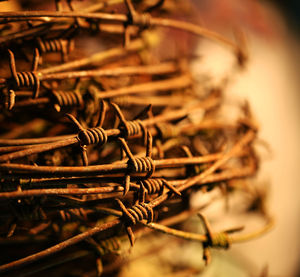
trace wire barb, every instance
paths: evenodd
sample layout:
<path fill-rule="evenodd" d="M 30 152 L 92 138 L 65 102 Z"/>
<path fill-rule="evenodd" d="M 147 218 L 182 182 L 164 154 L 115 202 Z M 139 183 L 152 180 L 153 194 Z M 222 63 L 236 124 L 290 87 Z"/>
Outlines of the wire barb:
<path fill-rule="evenodd" d="M 74 42 L 73 40 L 60 38 L 56 39 L 44 39 L 39 37 L 38 39 L 37 37 L 37 46 L 40 53 L 61 53 L 61 58 L 64 63 L 68 60 L 68 54 L 73 50 L 74 46 Z"/>
<path fill-rule="evenodd" d="M 144 137 L 145 137 L 146 129 L 143 124 L 142 121 L 139 120 L 129 121 L 126 120 L 118 105 L 114 103 L 111 103 L 111 104 L 115 111 L 120 121 L 120 127 L 119 127 L 124 137 L 127 138 L 142 134 L 143 136 Z"/>
<path fill-rule="evenodd" d="M 140 27 L 146 28 L 151 26 L 151 15 L 148 13 L 138 13 L 135 9 L 133 5 L 131 0 L 125 0 L 125 3 L 129 12 L 128 16 L 129 22 L 129 24 L 141 26 Z"/>
<path fill-rule="evenodd" d="M 172 185 L 166 180 L 162 178 L 148 178 L 150 179 L 142 180 L 139 182 L 141 187 L 145 188 L 147 194 L 157 194 L 161 195 L 163 192 L 164 187 L 166 187 L 175 194 L 179 196 L 181 196 L 181 193 Z"/>
<path fill-rule="evenodd" d="M 139 222 L 143 220 L 147 220 L 147 224 L 153 221 L 154 215 L 152 207 L 145 203 L 140 203 L 136 204 L 130 208 L 127 209 L 123 203 L 118 199 L 116 199 L 117 203 L 119 206 L 122 212 L 122 218 L 124 219 L 125 223 L 126 230 L 131 244 L 131 246 L 133 246 L 135 240 L 133 232 L 131 226 L 132 226 Z"/>
<path fill-rule="evenodd" d="M 77 136 L 79 141 L 81 145 L 86 145 L 86 146 L 94 144 L 97 144 L 101 146 L 107 143 L 108 137 L 105 130 L 103 128 L 99 127 L 87 128 L 83 128 L 82 126 L 73 115 L 69 114 L 66 114 L 69 119 L 78 127 L 79 131 L 78 136 Z"/>
<path fill-rule="evenodd" d="M 149 144 L 148 142 L 147 145 L 146 157 L 141 157 L 135 158 L 131 152 L 129 148 L 127 143 L 124 138 L 118 138 L 121 143 L 122 147 L 129 159 L 127 163 L 128 163 L 128 172 L 125 177 L 124 190 L 124 196 L 126 195 L 130 188 L 130 175 L 133 173 L 147 173 L 145 177 L 146 178 L 150 178 L 154 172 L 155 170 L 155 166 L 154 162 L 151 157 L 152 150 L 150 150 L 152 147 L 152 139 Z M 147 131 L 148 137 L 152 138 L 150 133 L 148 132 Z"/>
<path fill-rule="evenodd" d="M 88 164 L 87 150 L 86 146 L 94 144 L 99 144 L 97 145 L 102 146 L 107 143 L 108 137 L 105 130 L 103 128 L 99 127 L 88 128 L 84 128 L 74 116 L 70 114 L 66 114 L 67 117 L 76 125 L 79 130 L 77 137 L 81 147 L 82 157 L 83 163 L 86 167 Z"/>
<path fill-rule="evenodd" d="M 38 66 L 39 54 L 36 48 L 35 49 L 33 63 L 32 67 L 32 71 L 18 72 L 17 72 L 16 68 L 15 59 L 14 55 L 12 51 L 8 49 L 9 56 L 10 60 L 10 68 L 12 77 L 8 80 L 9 86 L 9 90 L 17 90 L 23 87 L 29 88 L 33 89 L 33 98 L 37 98 L 39 94 L 40 84 L 40 80 L 38 75 L 36 71 Z"/>
<path fill-rule="evenodd" d="M 199 217 L 203 223 L 205 230 L 207 239 L 203 244 L 203 258 L 205 262 L 206 266 L 207 265 L 211 262 L 211 256 L 209 248 L 219 248 L 228 249 L 230 245 L 230 241 L 227 233 L 225 232 L 213 233 L 211 229 L 211 227 L 207 219 L 203 214 L 199 213 L 198 214 Z"/>
<path fill-rule="evenodd" d="M 54 90 L 53 89 L 52 94 L 55 99 L 55 103 L 56 102 L 54 106 L 55 108 L 58 112 L 60 111 L 62 107 L 82 107 L 84 102 L 80 93 L 76 91 L 60 91 Z"/>

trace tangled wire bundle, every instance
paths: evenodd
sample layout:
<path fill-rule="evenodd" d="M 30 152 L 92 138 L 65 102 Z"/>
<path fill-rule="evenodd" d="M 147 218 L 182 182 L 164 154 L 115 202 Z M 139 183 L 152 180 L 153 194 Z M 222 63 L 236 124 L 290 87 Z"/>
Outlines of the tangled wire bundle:
<path fill-rule="evenodd" d="M 219 191 L 222 198 L 228 199 L 232 193 L 243 191 L 243 197 L 255 198 L 247 180 L 257 173 L 259 162 L 253 146 L 259 130 L 247 105 L 241 106 L 240 117 L 234 121 L 220 120 L 224 86 L 210 80 L 200 83 L 190 70 L 192 51 L 182 54 L 181 49 L 167 54 L 163 44 L 165 37 L 161 30 L 176 29 L 194 36 L 212 40 L 232 52 L 236 62 L 226 78 L 228 79 L 247 63 L 247 52 L 242 39 L 233 41 L 200 26 L 175 19 L 184 16 L 191 16 L 186 6 L 189 1 L 176 1 L 178 9 L 174 10 L 174 1 L 149 1 L 114 0 L 76 2 L 55 0 L 56 10 L 47 11 L 44 7 L 55 3 L 44 1 L 40 10 L 32 0 L 30 11 L 0 12 L 0 50 L 4 58 L 1 62 L 0 97 L 1 110 L 0 151 L 0 227 L 1 261 L 0 272 L 13 276 L 40 276 L 45 271 L 50 276 L 71 276 L 75 272 L 81 276 L 118 275 L 123 265 L 130 262 L 129 249 L 139 243 L 139 238 L 149 238 L 151 230 L 158 236 L 157 231 L 188 240 L 198 241 L 203 247 L 203 258 L 207 265 L 211 259 L 210 248 L 228 248 L 233 243 L 252 239 L 266 232 L 272 226 L 272 220 L 262 205 L 250 206 L 265 218 L 267 224 L 253 233 L 246 233 L 240 228 L 213 232 L 208 220 L 203 214 L 210 203 L 197 209 L 191 205 L 191 197 L 197 193 L 208 194 Z M 199 215 L 204 227 L 203 234 L 184 231 L 181 223 L 190 219 L 195 214 Z M 177 37 L 168 37 L 176 43 L 180 43 Z M 24 68 L 28 71 L 16 71 Z"/>

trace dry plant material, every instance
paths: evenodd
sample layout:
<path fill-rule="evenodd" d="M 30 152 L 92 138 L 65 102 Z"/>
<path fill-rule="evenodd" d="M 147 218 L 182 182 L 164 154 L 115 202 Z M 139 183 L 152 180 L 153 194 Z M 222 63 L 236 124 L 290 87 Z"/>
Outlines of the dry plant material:
<path fill-rule="evenodd" d="M 161 43 L 161 27 L 175 29 L 214 41 L 225 46 L 235 55 L 237 66 L 243 67 L 247 59 L 247 51 L 241 34 L 236 42 L 195 24 L 177 20 L 173 15 L 171 1 L 116 1 L 108 0 L 97 3 L 86 0 L 78 11 L 73 2 L 56 0 L 56 11 L 36 10 L 0 13 L 0 51 L 5 59 L 1 61 L 0 98 L 1 110 L 0 163 L 1 247 L 6 255 L 1 257 L 0 273 L 31 275 L 50 268 L 57 268 L 56 275 L 63 276 L 62 266 L 76 260 L 76 268 L 66 267 L 83 273 L 86 265 L 94 264 L 94 275 L 114 271 L 116 275 L 123 263 L 119 260 L 128 248 L 123 244 L 128 240 L 133 248 L 137 237 L 146 236 L 151 229 L 184 239 L 199 241 L 203 246 L 203 258 L 207 264 L 211 261 L 210 248 L 227 248 L 233 243 L 252 239 L 266 232 L 272 225 L 272 218 L 265 212 L 266 225 L 256 232 L 248 234 L 232 235 L 233 232 L 241 232 L 241 227 L 214 233 L 205 215 L 198 213 L 205 227 L 205 234 L 192 233 L 166 226 L 181 223 L 197 212 L 190 209 L 189 198 L 194 192 L 200 190 L 204 192 L 221 189 L 227 198 L 236 188 L 235 182 L 256 175 L 258 162 L 253 146 L 258 130 L 248 107 L 247 111 L 241 107 L 241 118 L 235 122 L 220 121 L 223 87 L 216 84 L 197 84 L 189 69 L 190 56 L 178 52 L 167 60 L 160 57 L 158 51 L 167 51 Z M 85 48 L 91 47 L 90 37 L 99 50 L 89 55 Z M 178 1 L 178 7 L 186 5 L 186 1 Z M 63 10 L 66 3 L 69 10 Z M 174 43 L 181 43 L 174 37 Z M 46 258 L 47 263 L 39 263 Z M 120 12 L 111 12 L 115 8 Z"/>

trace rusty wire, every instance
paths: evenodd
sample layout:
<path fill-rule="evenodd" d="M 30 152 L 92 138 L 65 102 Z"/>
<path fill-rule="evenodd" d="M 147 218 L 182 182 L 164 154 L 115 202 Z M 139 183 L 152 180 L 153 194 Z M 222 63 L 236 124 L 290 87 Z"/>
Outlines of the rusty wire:
<path fill-rule="evenodd" d="M 245 47 L 203 27 L 175 19 L 156 17 L 151 12 L 159 13 L 167 0 L 149 4 L 147 0 L 141 2 L 142 11 L 129 0 L 124 1 L 109 0 L 96 4 L 86 3 L 82 12 L 76 11 L 76 5 L 67 0 L 68 11 L 63 11 L 63 1 L 55 1 L 57 11 L 0 12 L 0 25 L 5 27 L 0 42 L 4 55 L 8 56 L 10 69 L 0 80 L 1 128 L 0 139 L 0 176 L 1 232 L 0 245 L 9 245 L 8 252 L 10 256 L 0 267 L 0 272 L 8 272 L 13 274 L 22 268 L 30 264 L 37 265 L 40 260 L 77 245 L 80 251 L 72 256 L 62 253 L 62 264 L 70 259 L 90 257 L 90 261 L 96 262 L 95 272 L 100 275 L 107 266 L 113 265 L 117 254 L 122 254 L 122 242 L 129 240 L 133 247 L 136 237 L 148 235 L 149 228 L 185 239 L 199 241 L 203 246 L 204 251 L 203 258 L 207 264 L 211 259 L 210 248 L 228 248 L 232 243 L 252 239 L 266 232 L 274 222 L 265 210 L 260 212 L 266 220 L 266 225 L 256 232 L 232 236 L 230 231 L 212 232 L 207 218 L 200 214 L 205 230 L 204 234 L 191 233 L 166 227 L 189 219 L 192 213 L 188 203 L 193 193 L 199 191 L 207 193 L 225 188 L 227 193 L 237 190 L 235 184 L 254 176 L 258 172 L 259 161 L 253 146 L 259 130 L 249 108 L 241 107 L 240 118 L 235 121 L 219 120 L 224 88 L 219 84 L 204 84 L 199 92 L 199 85 L 189 68 L 190 59 L 178 53 L 172 59 L 166 60 L 156 55 L 157 47 L 162 48 L 156 29 L 162 27 L 174 28 L 199 36 L 208 38 L 227 46 L 232 50 L 240 67 L 245 65 L 247 58 Z M 77 46 L 82 33 L 89 36 L 97 35 L 97 41 L 107 49 L 88 55 Z M 25 251 L 27 256 L 20 259 L 18 253 L 18 243 L 30 243 L 40 247 L 44 241 L 53 246 L 35 253 Z M 109 7 L 121 5 L 125 13 L 111 13 Z M 29 66 L 28 60 L 32 60 L 31 71 L 16 71 Z M 12 23 L 15 27 L 13 32 L 7 31 Z M 29 122 L 35 122 L 30 128 L 24 128 Z M 27 60 L 23 58 L 22 52 L 29 56 Z M 246 187 L 239 188 L 247 194 Z M 52 266 L 59 266 L 55 261 Z"/>

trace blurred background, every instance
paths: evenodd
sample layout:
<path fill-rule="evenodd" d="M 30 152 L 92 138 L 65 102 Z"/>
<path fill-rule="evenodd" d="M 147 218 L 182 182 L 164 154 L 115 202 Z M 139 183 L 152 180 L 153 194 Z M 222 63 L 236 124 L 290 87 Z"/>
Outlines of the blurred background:
<path fill-rule="evenodd" d="M 260 137 L 270 145 L 271 155 L 263 154 L 262 159 L 261 173 L 258 177 L 258 184 L 267 185 L 269 192 L 268 201 L 270 210 L 276 219 L 276 226 L 269 234 L 260 239 L 245 244 L 232 247 L 232 254 L 251 263 L 254 270 L 251 276 L 300 276 L 300 216 L 299 186 L 300 182 L 300 145 L 300 108 L 299 80 L 300 60 L 299 50 L 300 46 L 300 1 L 259 1 L 247 0 L 243 1 L 231 0 L 204 0 L 195 2 L 201 12 L 201 19 L 207 27 L 212 27 L 220 31 L 229 33 L 234 27 L 242 28 L 246 34 L 250 54 L 249 63 L 245 71 L 237 77 L 228 90 L 228 99 L 248 99 L 256 117 L 261 126 Z M 203 42 L 198 49 L 199 53 L 206 51 L 211 52 L 206 62 L 208 67 L 222 75 L 226 56 L 226 52 L 212 44 Z M 226 276 L 221 273 L 225 266 L 223 264 L 220 270 L 211 271 L 206 276 Z M 235 272 L 234 276 L 242 276 L 241 273 Z"/>

